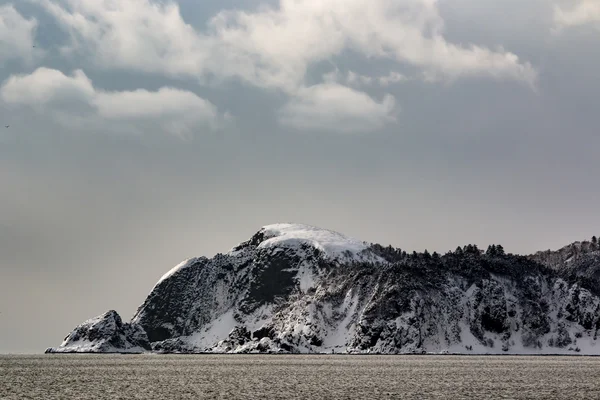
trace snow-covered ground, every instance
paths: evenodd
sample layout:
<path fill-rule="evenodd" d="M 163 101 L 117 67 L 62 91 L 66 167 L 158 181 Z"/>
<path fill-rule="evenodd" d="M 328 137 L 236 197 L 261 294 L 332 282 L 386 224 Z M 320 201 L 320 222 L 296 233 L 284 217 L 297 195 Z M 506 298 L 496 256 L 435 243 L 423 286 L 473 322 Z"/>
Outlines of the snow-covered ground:
<path fill-rule="evenodd" d="M 264 234 L 265 240 L 259 244 L 258 249 L 291 249 L 297 251 L 302 251 L 302 246 L 307 245 L 312 248 L 318 249 L 326 259 L 344 261 L 359 261 L 384 262 L 381 258 L 372 253 L 369 249 L 368 243 L 349 237 L 337 232 L 308 225 L 291 223 L 281 223 L 263 226 L 259 232 Z M 231 251 L 229 255 L 235 255 L 236 251 Z"/>
<path fill-rule="evenodd" d="M 347 254 L 357 255 L 367 249 L 367 243 L 346 236 L 336 232 L 307 225 L 299 224 L 275 224 L 262 227 L 266 239 L 257 247 L 262 248 L 298 248 L 299 245 L 307 243 L 320 250 L 327 256 L 333 258 L 342 257 Z"/>

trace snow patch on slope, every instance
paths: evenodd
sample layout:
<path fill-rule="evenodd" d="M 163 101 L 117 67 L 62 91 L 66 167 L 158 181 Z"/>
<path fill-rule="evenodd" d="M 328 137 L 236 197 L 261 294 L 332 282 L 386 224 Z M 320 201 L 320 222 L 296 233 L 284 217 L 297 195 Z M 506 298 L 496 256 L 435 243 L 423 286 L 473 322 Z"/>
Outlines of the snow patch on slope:
<path fill-rule="evenodd" d="M 324 313 L 328 319 L 334 319 L 336 314 L 340 313 L 343 317 L 341 321 L 325 330 L 322 347 L 325 352 L 329 352 L 333 351 L 343 353 L 347 352 L 347 346 L 352 334 L 355 332 L 355 325 L 352 320 L 357 316 L 359 296 L 353 294 L 353 290 L 349 290 L 346 295 L 342 304 L 338 310 L 334 310 L 329 303 L 323 309 Z"/>
<path fill-rule="evenodd" d="M 297 277 L 299 284 L 300 290 L 305 293 L 310 289 L 315 286 L 315 280 L 314 276 L 312 272 L 308 266 L 302 266 L 298 272 Z"/>
<path fill-rule="evenodd" d="M 103 342 L 83 340 L 72 342 L 64 344 L 57 348 L 51 348 L 46 351 L 50 353 L 119 353 L 136 354 L 145 353 L 148 351 L 140 346 L 136 346 L 124 348 L 118 348 L 114 346 L 108 345 Z"/>
<path fill-rule="evenodd" d="M 221 340 L 227 337 L 237 324 L 238 324 L 234 318 L 234 310 L 231 309 L 214 320 L 211 324 L 189 337 L 187 341 L 195 347 L 201 349 L 208 348 L 216 345 Z"/>
<path fill-rule="evenodd" d="M 266 239 L 258 245 L 258 249 L 275 248 L 285 248 L 298 249 L 303 245 L 307 244 L 321 251 L 329 259 L 355 259 L 360 260 L 369 259 L 383 261 L 378 257 L 368 251 L 368 243 L 352 238 L 348 237 L 337 232 L 302 224 L 295 224 L 282 223 L 264 226 L 261 230 L 264 234 Z"/>

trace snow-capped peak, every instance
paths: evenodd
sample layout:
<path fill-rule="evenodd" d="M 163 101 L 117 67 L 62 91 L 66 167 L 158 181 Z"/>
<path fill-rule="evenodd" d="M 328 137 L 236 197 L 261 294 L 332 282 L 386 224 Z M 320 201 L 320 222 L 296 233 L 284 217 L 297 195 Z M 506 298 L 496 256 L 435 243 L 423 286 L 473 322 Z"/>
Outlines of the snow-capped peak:
<path fill-rule="evenodd" d="M 382 261 L 374 254 L 368 251 L 368 243 L 349 237 L 337 232 L 304 224 L 288 223 L 280 223 L 263 226 L 255 236 L 260 237 L 260 243 L 256 243 L 259 249 L 280 248 L 291 249 L 295 250 L 307 245 L 317 249 L 323 253 L 323 256 L 331 260 L 338 259 L 352 259 L 361 260 Z M 232 255 L 236 254 L 237 247 L 228 254 Z"/>

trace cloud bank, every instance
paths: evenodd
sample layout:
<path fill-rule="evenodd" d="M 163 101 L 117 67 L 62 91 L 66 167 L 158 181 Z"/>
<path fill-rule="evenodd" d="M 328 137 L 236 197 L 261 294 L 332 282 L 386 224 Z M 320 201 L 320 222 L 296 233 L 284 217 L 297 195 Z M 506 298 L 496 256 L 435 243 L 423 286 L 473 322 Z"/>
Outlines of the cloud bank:
<path fill-rule="evenodd" d="M 252 12 L 233 10 L 220 12 L 209 21 L 207 32 L 200 32 L 184 21 L 177 3 L 140 0 L 117 2 L 106 0 L 65 0 L 65 5 L 49 0 L 35 0 L 57 19 L 71 37 L 70 50 L 91 57 L 105 68 L 122 68 L 180 76 L 200 77 L 207 75 L 238 78 L 253 85 L 293 92 L 301 88 L 309 64 L 329 59 L 349 49 L 367 57 L 391 59 L 418 67 L 429 73 L 450 79 L 475 75 L 513 79 L 530 83 L 535 80 L 535 69 L 528 63 L 524 63 L 515 54 L 502 50 L 494 51 L 474 44 L 465 46 L 449 43 L 443 35 L 443 23 L 434 0 L 281 0 L 276 8 L 264 7 Z"/>
<path fill-rule="evenodd" d="M 407 80 L 402 68 L 410 67 L 431 81 L 451 81 L 462 78 L 475 77 L 516 81 L 531 85 L 535 84 L 537 73 L 531 64 L 524 62 L 515 54 L 502 49 L 494 50 L 474 44 L 456 44 L 447 40 L 436 0 L 282 0 L 275 6 L 262 6 L 252 11 L 222 10 L 208 20 L 206 30 L 198 30 L 184 20 L 178 3 L 171 1 L 131 0 L 124 2 L 105 0 L 31 0 L 44 8 L 69 35 L 69 43 L 62 48 L 63 54 L 85 58 L 96 67 L 109 70 L 124 70 L 162 75 L 177 79 L 193 79 L 200 83 L 236 80 L 258 88 L 278 91 L 289 96 L 289 101 L 279 112 L 281 123 L 299 128 L 341 131 L 374 130 L 393 120 L 394 98 L 388 95 L 380 103 L 367 91 L 360 92 L 356 87 L 377 85 L 384 87 Z M 360 75 L 350 71 L 344 82 L 338 79 L 311 86 L 307 82 L 307 72 L 311 67 L 338 57 L 346 52 L 352 52 L 366 59 L 383 60 L 394 63 L 398 69 L 387 76 Z M 174 96 L 163 91 L 153 95 L 146 92 L 119 94 L 120 98 Z M 100 99 L 104 94 L 93 102 L 101 114 Z M 331 111 L 330 116 L 324 116 L 323 110 Z"/>
<path fill-rule="evenodd" d="M 186 136 L 203 127 L 217 128 L 220 122 L 227 115 L 221 115 L 213 104 L 191 92 L 168 87 L 163 87 L 156 91 L 149 91 L 142 89 L 131 91 L 107 91 L 96 89 L 91 81 L 82 70 L 76 70 L 70 77 L 57 70 L 42 67 L 27 75 L 15 75 L 6 80 L 0 89 L 0 98 L 7 104 L 32 107 L 36 111 L 54 115 L 60 123 L 71 124 L 78 122 L 86 124 L 92 122 L 99 125 L 103 121 L 119 123 L 122 129 L 132 128 L 157 124 L 169 133 Z"/>

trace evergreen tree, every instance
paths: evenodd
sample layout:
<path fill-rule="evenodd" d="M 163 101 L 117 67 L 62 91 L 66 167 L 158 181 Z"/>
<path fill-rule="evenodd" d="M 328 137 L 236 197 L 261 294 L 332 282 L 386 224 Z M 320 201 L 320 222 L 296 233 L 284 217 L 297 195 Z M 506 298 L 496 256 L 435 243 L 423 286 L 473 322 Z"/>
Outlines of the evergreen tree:
<path fill-rule="evenodd" d="M 505 255 L 505 253 L 504 249 L 502 245 L 497 245 L 496 248 L 496 255 L 501 256 L 501 255 Z"/>
<path fill-rule="evenodd" d="M 464 252 L 470 254 L 474 254 L 478 255 L 481 254 L 477 246 L 477 245 L 470 244 L 464 247 Z"/>

